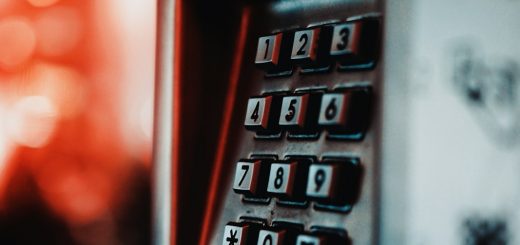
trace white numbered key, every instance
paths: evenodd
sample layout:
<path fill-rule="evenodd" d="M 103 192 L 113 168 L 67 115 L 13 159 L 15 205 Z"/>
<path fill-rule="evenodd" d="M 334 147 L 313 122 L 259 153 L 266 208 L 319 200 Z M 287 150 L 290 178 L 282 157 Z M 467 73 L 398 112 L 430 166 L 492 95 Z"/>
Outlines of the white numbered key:
<path fill-rule="evenodd" d="M 259 233 L 257 245 L 280 245 L 284 244 L 285 233 L 287 232 L 283 231 L 276 231 L 260 230 Z"/>
<path fill-rule="evenodd" d="M 344 56 L 355 55 L 359 54 L 360 50 L 360 41 L 361 37 L 362 21 L 358 21 L 356 22 L 345 23 L 334 25 L 333 30 L 333 34 L 331 46 L 330 51 L 330 56 Z"/>
<path fill-rule="evenodd" d="M 306 115 L 309 98 L 309 94 L 302 94 L 304 95 L 292 96 L 287 96 L 283 98 L 279 121 L 279 126 L 288 126 L 302 128 L 305 126 Z"/>
<path fill-rule="evenodd" d="M 291 55 L 291 60 L 298 61 L 315 61 L 317 58 L 317 48 L 320 31 L 320 28 L 316 27 L 316 28 L 297 31 L 295 32 L 294 37 L 293 45 Z"/>
<path fill-rule="evenodd" d="M 318 122 L 319 125 L 328 126 L 340 126 L 345 124 L 347 120 L 348 111 L 348 102 L 350 98 L 350 93 L 327 93 L 322 96 L 320 111 Z"/>
<path fill-rule="evenodd" d="M 296 175 L 296 171 L 297 163 L 295 162 L 288 163 L 272 163 L 270 169 L 267 191 L 271 193 L 277 194 L 281 194 L 289 196 L 293 195 L 294 180 Z"/>
<path fill-rule="evenodd" d="M 336 185 L 338 181 L 339 167 L 336 165 L 312 164 L 309 168 L 306 192 L 306 196 L 317 198 L 332 199 L 336 197 L 337 186 Z"/>
<path fill-rule="evenodd" d="M 233 188 L 236 192 L 241 192 L 253 194 L 256 194 L 258 185 L 258 181 L 261 164 L 261 160 L 257 160 L 253 161 L 241 161 L 237 163 L 236 168 L 234 181 Z"/>
<path fill-rule="evenodd" d="M 268 68 L 272 68 L 279 64 L 280 55 L 280 51 L 282 39 L 282 33 L 278 33 L 278 34 L 267 36 L 260 37 L 258 40 L 257 51 L 255 59 L 255 64 L 262 67 Z"/>
<path fill-rule="evenodd" d="M 269 122 L 269 113 L 271 108 L 272 100 L 272 96 L 267 96 L 265 97 L 250 98 L 248 101 L 246 115 L 245 119 L 244 124 L 246 128 L 254 130 L 263 129 L 267 129 Z"/>

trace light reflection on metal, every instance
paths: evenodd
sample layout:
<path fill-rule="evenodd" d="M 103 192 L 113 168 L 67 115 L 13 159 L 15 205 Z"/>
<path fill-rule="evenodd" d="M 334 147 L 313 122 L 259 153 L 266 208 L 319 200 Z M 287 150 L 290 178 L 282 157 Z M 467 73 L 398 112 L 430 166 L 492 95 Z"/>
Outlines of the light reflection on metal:
<path fill-rule="evenodd" d="M 280 1 L 273 3 L 273 10 L 280 13 L 296 11 L 301 11 L 307 8 L 312 9 L 313 7 L 320 6 L 326 6 L 328 5 L 333 7 L 338 5 L 339 4 L 345 3 L 345 0 L 314 0 L 300 1 L 290 0 L 286 0 L 284 1 Z M 350 3 L 361 2 L 366 2 L 366 0 L 352 0 L 348 2 Z"/>
<path fill-rule="evenodd" d="M 175 221 L 171 214 L 174 209 L 175 202 L 172 202 L 172 190 L 172 170 L 173 158 L 172 154 L 173 146 L 173 139 L 172 135 L 174 130 L 173 126 L 174 92 L 174 66 L 173 62 L 174 58 L 174 27 L 176 0 L 158 0 L 157 34 L 156 67 L 156 83 L 155 88 L 156 92 L 155 107 L 154 148 L 153 175 L 152 179 L 153 197 L 153 218 L 152 223 L 153 239 L 152 244 L 159 245 L 174 244 L 175 238 L 175 234 L 171 234 L 172 229 L 172 225 Z"/>

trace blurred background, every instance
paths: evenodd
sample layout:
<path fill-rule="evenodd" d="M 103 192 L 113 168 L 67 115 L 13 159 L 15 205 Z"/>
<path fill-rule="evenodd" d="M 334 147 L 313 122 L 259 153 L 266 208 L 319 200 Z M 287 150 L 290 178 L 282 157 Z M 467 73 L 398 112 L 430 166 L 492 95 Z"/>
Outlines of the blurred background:
<path fill-rule="evenodd" d="M 155 33 L 155 1 L 123 0 L 91 0 L 87 1 L 67 0 L 0 0 L 0 244 L 148 244 L 150 239 L 150 195 L 149 176 L 151 161 Z"/>

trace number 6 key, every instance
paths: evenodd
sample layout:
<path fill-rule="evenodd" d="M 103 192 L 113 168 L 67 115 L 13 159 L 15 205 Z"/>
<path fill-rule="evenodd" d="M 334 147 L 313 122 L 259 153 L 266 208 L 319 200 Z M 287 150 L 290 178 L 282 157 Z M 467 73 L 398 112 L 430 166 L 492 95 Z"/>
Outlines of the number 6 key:
<path fill-rule="evenodd" d="M 371 93 L 369 88 L 355 88 L 331 93 L 327 93 L 322 96 L 318 121 L 320 127 L 329 131 L 329 136 L 333 135 L 341 135 L 346 139 L 358 140 L 362 138 L 369 122 Z"/>

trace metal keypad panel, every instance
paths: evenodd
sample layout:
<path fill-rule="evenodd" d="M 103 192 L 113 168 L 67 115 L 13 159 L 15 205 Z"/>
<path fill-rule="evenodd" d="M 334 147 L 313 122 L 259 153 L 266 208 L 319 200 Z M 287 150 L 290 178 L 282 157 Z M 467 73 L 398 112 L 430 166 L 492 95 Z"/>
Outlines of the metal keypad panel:
<path fill-rule="evenodd" d="M 376 244 L 377 200 L 377 167 L 375 155 L 379 124 L 379 107 L 377 99 L 380 87 L 379 77 L 381 68 L 378 63 L 380 35 L 383 19 L 378 13 L 379 7 L 375 2 L 357 3 L 347 1 L 336 9 L 325 6 L 316 6 L 305 11 L 283 12 L 276 8 L 276 4 L 266 4 L 265 8 L 253 9 L 247 47 L 240 79 L 249 86 L 246 93 L 238 97 L 236 108 L 242 108 L 242 112 L 236 114 L 242 127 L 231 127 L 236 133 L 235 149 L 231 150 L 225 180 L 221 188 L 226 188 L 221 203 L 222 212 L 217 216 L 213 227 L 212 244 L 296 244 L 300 245 L 337 244 Z"/>

